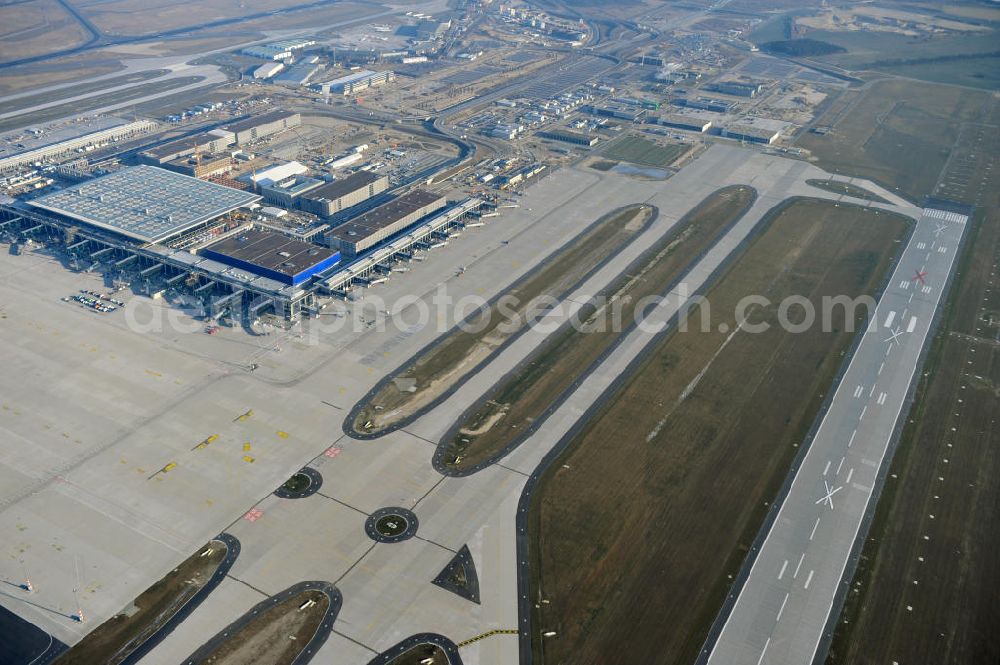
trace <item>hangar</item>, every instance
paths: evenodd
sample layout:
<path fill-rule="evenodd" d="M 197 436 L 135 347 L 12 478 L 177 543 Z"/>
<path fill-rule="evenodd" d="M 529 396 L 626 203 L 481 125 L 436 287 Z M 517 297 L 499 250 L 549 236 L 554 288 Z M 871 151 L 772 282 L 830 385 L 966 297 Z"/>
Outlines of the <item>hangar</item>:
<path fill-rule="evenodd" d="M 145 243 L 159 243 L 179 235 L 204 223 L 259 200 L 260 196 L 209 182 L 156 167 L 142 165 L 128 168 L 28 201 L 28 205 L 86 224 L 114 232 Z"/>
<path fill-rule="evenodd" d="M 228 265 L 290 285 L 297 286 L 312 276 L 334 266 L 339 262 L 340 254 L 327 248 L 293 239 L 276 232 L 249 229 L 219 241 L 201 250 L 199 254 Z"/>

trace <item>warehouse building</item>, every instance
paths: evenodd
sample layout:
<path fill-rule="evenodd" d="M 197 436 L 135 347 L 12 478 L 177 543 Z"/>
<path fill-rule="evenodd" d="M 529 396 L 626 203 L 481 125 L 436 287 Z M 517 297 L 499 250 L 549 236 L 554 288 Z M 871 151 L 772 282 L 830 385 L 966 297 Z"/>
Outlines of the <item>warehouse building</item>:
<path fill-rule="evenodd" d="M 290 178 L 259 187 L 261 194 L 268 204 L 280 206 L 290 209 L 299 206 L 301 196 L 322 186 L 324 182 L 318 179 L 302 175 L 296 175 Z"/>
<path fill-rule="evenodd" d="M 138 158 L 141 163 L 156 166 L 163 165 L 174 160 L 198 153 L 206 153 L 215 154 L 220 153 L 235 142 L 234 134 L 230 131 L 216 129 L 178 139 L 146 149 L 138 153 Z"/>
<path fill-rule="evenodd" d="M 760 127 L 744 125 L 734 125 L 722 129 L 722 136 L 743 142 L 765 144 L 772 144 L 780 137 L 780 130 L 770 129 Z"/>
<path fill-rule="evenodd" d="M 316 85 L 316 90 L 324 94 L 340 94 L 347 96 L 374 87 L 386 84 L 395 80 L 395 73 L 390 70 L 378 72 L 363 70 Z"/>
<path fill-rule="evenodd" d="M 131 138 L 153 130 L 158 126 L 154 121 L 140 120 L 130 123 L 124 123 L 75 137 L 69 138 L 1 158 L 0 159 L 0 174 L 11 172 L 37 162 L 61 156 L 81 148 L 100 145 L 104 143 Z"/>
<path fill-rule="evenodd" d="M 711 98 L 700 97 L 696 99 L 689 99 L 681 98 L 672 100 L 671 104 L 684 107 L 721 113 L 729 113 L 736 109 L 736 104 L 732 102 Z"/>
<path fill-rule="evenodd" d="M 243 54 L 268 60 L 282 60 L 291 57 L 295 51 L 317 44 L 315 40 L 297 38 L 295 39 L 289 39 L 248 47 L 242 50 Z"/>
<path fill-rule="evenodd" d="M 235 143 L 242 145 L 259 139 L 264 138 L 301 125 L 301 117 L 299 113 L 279 110 L 251 117 L 235 122 L 224 125 L 221 127 L 234 135 Z"/>
<path fill-rule="evenodd" d="M 293 87 L 306 85 L 323 69 L 323 65 L 305 62 L 302 62 L 293 66 L 277 76 L 273 78 L 273 83 Z"/>
<path fill-rule="evenodd" d="M 241 179 L 247 180 L 258 188 L 271 187 L 276 183 L 286 180 L 295 176 L 305 174 L 308 170 L 304 165 L 296 161 L 292 161 L 284 164 L 275 164 L 262 170 L 241 176 Z"/>
<path fill-rule="evenodd" d="M 710 84 L 705 88 L 715 92 L 730 95 L 751 98 L 755 97 L 763 87 L 761 83 L 756 83 L 733 81 L 723 81 Z"/>
<path fill-rule="evenodd" d="M 273 63 L 267 63 L 256 68 L 253 73 L 253 77 L 258 80 L 267 79 L 281 72 L 285 67 L 283 63 L 277 62 Z"/>
<path fill-rule="evenodd" d="M 687 115 L 677 114 L 666 114 L 654 119 L 656 123 L 668 127 L 690 131 L 701 132 L 707 132 L 712 126 L 712 121 Z"/>
<path fill-rule="evenodd" d="M 206 247 L 198 253 L 205 257 L 287 285 L 298 286 L 313 276 L 337 265 L 341 254 L 330 249 L 291 238 L 276 232 L 253 229 L 247 229 Z"/>
<path fill-rule="evenodd" d="M 160 243 L 260 199 L 257 195 L 233 189 L 152 166 L 134 166 L 28 201 L 28 205 L 71 220 L 116 233 L 144 243 Z"/>
<path fill-rule="evenodd" d="M 571 131 L 558 129 L 551 130 L 539 131 L 536 135 L 542 138 L 550 139 L 579 145 L 592 146 L 598 142 L 598 137 Z"/>
<path fill-rule="evenodd" d="M 446 197 L 422 190 L 415 189 L 336 227 L 327 234 L 327 243 L 346 256 L 357 256 L 381 242 L 415 224 L 425 217 L 447 205 Z"/>
<path fill-rule="evenodd" d="M 367 171 L 361 171 L 334 181 L 311 190 L 298 201 L 301 209 L 321 217 L 329 217 L 345 209 L 365 201 L 386 190 L 389 184 L 387 176 L 377 174 Z"/>

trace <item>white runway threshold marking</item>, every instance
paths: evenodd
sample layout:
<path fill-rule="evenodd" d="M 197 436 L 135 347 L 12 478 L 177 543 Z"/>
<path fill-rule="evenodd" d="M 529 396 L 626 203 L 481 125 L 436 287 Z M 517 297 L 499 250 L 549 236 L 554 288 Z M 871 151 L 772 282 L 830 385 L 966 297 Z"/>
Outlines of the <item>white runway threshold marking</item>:
<path fill-rule="evenodd" d="M 894 322 L 896 315 L 896 311 L 891 311 L 888 315 L 884 324 L 885 329 L 891 328 L 893 322 Z"/>
<path fill-rule="evenodd" d="M 912 333 L 915 329 L 918 321 L 917 317 L 911 317 L 911 318 L 907 326 L 907 333 Z"/>

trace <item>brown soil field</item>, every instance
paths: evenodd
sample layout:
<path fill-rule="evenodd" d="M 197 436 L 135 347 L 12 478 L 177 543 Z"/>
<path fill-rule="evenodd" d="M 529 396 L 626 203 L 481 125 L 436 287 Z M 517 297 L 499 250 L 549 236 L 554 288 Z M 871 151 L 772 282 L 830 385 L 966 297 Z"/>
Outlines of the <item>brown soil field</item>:
<path fill-rule="evenodd" d="M 180 565 L 137 597 L 131 605 L 93 630 L 83 639 L 55 661 L 56 665 L 92 665 L 97 662 L 106 665 L 114 665 L 121 662 L 159 629 L 210 580 L 227 554 L 227 546 L 220 541 L 211 541 Z M 209 546 L 214 550 L 206 556 L 200 556 Z"/>
<path fill-rule="evenodd" d="M 730 226 L 746 212 L 755 200 L 755 191 L 746 186 L 733 186 L 714 192 L 683 218 L 618 279 L 600 294 L 617 305 L 598 313 L 596 305 L 586 306 L 577 318 L 586 326 L 566 326 L 548 339 L 531 358 L 505 377 L 498 385 L 463 417 L 461 427 L 450 440 L 443 458 L 444 463 L 459 470 L 466 470 L 501 453 L 512 441 L 524 435 L 552 404 L 586 372 L 588 368 L 631 329 L 628 323 L 635 321 L 635 307 L 647 296 L 661 294 L 680 277 L 701 254 L 714 245 Z M 621 312 L 613 317 L 625 325 L 611 325 L 607 318 L 618 306 Z"/>
<path fill-rule="evenodd" d="M 886 80 L 873 83 L 848 109 L 835 102 L 817 122 L 818 126 L 832 124 L 834 130 L 824 136 L 805 132 L 795 142 L 798 146 L 810 151 L 820 166 L 832 172 L 856 175 L 871 179 L 891 190 L 916 201 L 931 193 L 956 141 L 961 123 L 977 119 L 992 97 L 988 92 L 907 80 Z"/>
<path fill-rule="evenodd" d="M 533 303 L 540 297 L 559 297 L 569 291 L 597 265 L 615 254 L 642 229 L 654 212 L 651 206 L 635 205 L 607 214 L 557 251 L 503 294 L 467 320 L 470 325 L 452 329 L 419 354 L 370 397 L 353 421 L 354 431 L 373 434 L 405 421 L 446 393 L 526 325 L 526 314 L 533 310 Z"/>
<path fill-rule="evenodd" d="M 811 426 L 854 337 L 847 324 L 863 329 L 863 320 L 834 322 L 828 333 L 818 323 L 799 333 L 787 332 L 777 325 L 777 303 L 791 294 L 807 297 L 820 313 L 822 296 L 875 294 L 909 231 L 909 219 L 859 207 L 810 199 L 790 200 L 770 213 L 763 230 L 708 293 L 709 308 L 702 305 L 689 316 L 688 331 L 663 335 L 568 445 L 566 454 L 550 465 L 533 496 L 530 517 L 533 600 L 538 604 L 533 625 L 558 632 L 558 637 L 533 644 L 539 663 L 586 665 L 611 662 L 652 664 L 693 662 L 722 601 L 799 446 Z M 747 310 L 748 323 L 770 323 L 766 332 L 750 333 L 736 326 L 737 303 L 748 294 L 763 294 L 772 304 Z M 701 327 L 702 313 L 710 309 L 707 327 Z"/>
<path fill-rule="evenodd" d="M 975 175 L 947 190 L 959 201 L 978 203 L 941 326 L 931 347 L 925 371 L 893 461 L 828 655 L 828 664 L 923 663 L 1000 663 L 1000 557 L 1000 532 L 995 527 L 997 506 L 1000 501 L 1000 228 L 995 221 L 1000 207 L 1000 171 L 995 167 L 1000 150 L 1000 135 L 990 127 L 1000 119 L 1000 103 L 994 103 L 990 124 L 966 127 L 964 139 L 958 148 L 975 167 L 953 163 L 958 172 Z M 941 180 L 947 184 L 954 174 L 948 170 Z"/>
<path fill-rule="evenodd" d="M 32 0 L 0 7 L 0 62 L 14 60 L 53 52 L 83 44 L 89 39 L 90 33 L 55 0 Z"/>
<path fill-rule="evenodd" d="M 232 635 L 211 654 L 198 665 L 290 665 L 313 637 L 329 606 L 329 597 L 321 591 L 309 590 L 298 594 L 266 610 L 242 629 Z M 299 610 L 300 606 L 310 600 L 315 600 L 316 604 L 304 610 Z M 288 639 L 293 634 L 296 639 Z"/>

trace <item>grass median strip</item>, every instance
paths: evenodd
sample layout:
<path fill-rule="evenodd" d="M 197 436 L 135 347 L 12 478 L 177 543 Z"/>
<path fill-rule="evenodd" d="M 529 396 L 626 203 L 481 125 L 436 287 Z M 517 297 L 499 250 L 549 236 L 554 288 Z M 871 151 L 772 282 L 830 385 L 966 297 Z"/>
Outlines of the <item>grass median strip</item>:
<path fill-rule="evenodd" d="M 627 379 L 602 403 L 547 470 L 533 494 L 530 518 L 535 651 L 541 663 L 692 663 L 799 445 L 816 417 L 854 337 L 847 324 L 863 327 L 864 308 L 851 315 L 844 313 L 795 332 L 778 324 L 780 304 L 790 296 L 803 296 L 821 313 L 824 296 L 875 294 L 908 232 L 908 220 L 898 215 L 812 199 L 792 199 L 770 212 L 758 236 L 708 293 L 707 302 L 690 311 L 688 331 L 665 333 L 630 369 Z M 764 296 L 770 304 L 753 304 L 738 323 L 738 304 L 748 295 Z M 770 325 L 765 332 L 748 333 L 750 323 Z M 559 637 L 541 642 L 541 631 L 556 631 Z M 800 324 L 793 307 L 788 319 Z"/>
<path fill-rule="evenodd" d="M 460 473 L 469 471 L 508 452 L 565 392 L 574 385 L 601 356 L 627 334 L 636 315 L 636 308 L 645 298 L 662 294 L 749 209 L 755 199 L 755 190 L 746 186 L 731 186 L 713 193 L 683 218 L 591 304 L 586 305 L 575 318 L 581 325 L 566 325 L 547 339 L 535 353 L 504 378 L 460 419 L 459 424 L 444 438 L 436 459 L 439 468 Z"/>
<path fill-rule="evenodd" d="M 655 207 L 637 204 L 608 213 L 572 241 L 558 250 L 538 267 L 485 307 L 478 310 L 460 326 L 452 329 L 418 354 L 405 366 L 382 382 L 352 412 L 351 427 L 357 434 L 372 435 L 392 430 L 404 425 L 445 395 L 527 325 L 527 317 L 540 297 L 562 297 L 596 267 L 617 253 L 653 220 Z"/>

